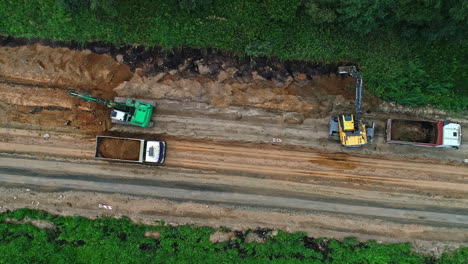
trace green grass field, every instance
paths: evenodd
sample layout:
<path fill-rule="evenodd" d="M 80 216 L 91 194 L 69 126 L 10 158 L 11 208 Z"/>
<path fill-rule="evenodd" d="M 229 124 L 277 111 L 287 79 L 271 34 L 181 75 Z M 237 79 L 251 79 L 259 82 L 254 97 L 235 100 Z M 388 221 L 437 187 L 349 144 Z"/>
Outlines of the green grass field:
<path fill-rule="evenodd" d="M 153 226 L 137 225 L 126 219 L 103 218 L 92 220 L 80 217 L 62 217 L 28 209 L 22 209 L 12 212 L 0 214 L 0 263 L 62 263 L 66 264 L 77 263 L 208 263 L 333 263 L 380 263 L 384 264 L 393 263 L 403 264 L 418 263 L 465 263 L 468 258 L 468 248 L 459 249 L 438 259 L 412 252 L 410 244 L 380 244 L 373 241 L 362 243 L 350 237 L 342 242 L 330 239 L 312 239 L 301 233 L 288 234 L 280 231 L 277 236 L 268 240 L 265 244 L 247 243 L 241 238 L 213 245 L 209 240 L 210 234 L 215 231 L 210 228 L 186 226 L 173 227 L 161 224 Z M 26 217 L 33 219 L 42 219 L 50 221 L 56 225 L 56 230 L 39 229 L 29 223 L 23 224 L 4 223 L 5 219 L 22 219 Z M 160 238 L 156 239 L 144 237 L 145 231 L 160 231 Z"/>
<path fill-rule="evenodd" d="M 468 70 L 467 61 L 468 42 L 463 31 L 467 18 L 458 16 L 454 35 L 459 37 L 439 37 L 432 41 L 419 34 L 411 34 L 406 31 L 400 33 L 398 24 L 390 28 L 384 28 L 386 21 L 367 23 L 367 16 L 360 20 L 352 6 L 347 9 L 337 9 L 340 14 L 334 23 L 316 22 L 328 19 L 321 13 L 312 16 L 305 0 L 284 1 L 280 0 L 249 1 L 245 0 L 219 1 L 215 0 L 155 0 L 126 1 L 120 0 L 0 0 L 0 34 L 31 38 L 36 37 L 55 40 L 100 41 L 113 43 L 117 45 L 132 44 L 159 46 L 169 49 L 187 46 L 202 48 L 214 48 L 235 53 L 241 56 L 274 56 L 281 59 L 329 63 L 356 63 L 364 75 L 367 90 L 384 99 L 412 106 L 432 104 L 442 109 L 454 111 L 468 110 Z M 407 0 L 407 9 L 397 12 L 409 12 L 408 18 L 403 17 L 395 23 L 410 20 L 405 24 L 417 29 L 431 24 L 425 17 L 431 16 L 430 8 L 418 15 L 421 21 L 412 21 L 412 12 L 416 12 Z M 362 34 L 356 33 L 352 28 L 373 28 L 370 33 Z M 376 1 L 352 0 L 358 4 L 365 5 Z M 378 3 L 389 5 L 395 1 L 382 1 Z M 352 17 L 341 23 L 339 17 Z M 63 3 L 75 4 L 65 9 Z M 378 19 L 377 12 L 369 21 Z M 434 21 L 441 15 L 434 14 Z M 331 3 L 341 1 L 330 0 Z M 361 27 L 357 22 L 365 24 Z"/>

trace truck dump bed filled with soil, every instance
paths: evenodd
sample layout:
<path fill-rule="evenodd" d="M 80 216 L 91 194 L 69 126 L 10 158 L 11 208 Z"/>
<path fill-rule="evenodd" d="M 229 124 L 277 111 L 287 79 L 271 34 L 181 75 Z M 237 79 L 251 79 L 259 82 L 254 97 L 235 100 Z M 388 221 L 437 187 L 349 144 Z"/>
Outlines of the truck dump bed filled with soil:
<path fill-rule="evenodd" d="M 129 140 L 110 138 L 100 138 L 98 142 L 98 154 L 103 158 L 116 159 L 125 160 L 138 161 L 140 154 L 140 144 L 141 144 L 139 140 Z"/>
<path fill-rule="evenodd" d="M 402 141 L 420 143 L 426 143 L 435 144 L 437 141 L 437 124 L 433 122 L 420 121 L 398 120 L 392 120 L 391 125 L 391 140 L 395 140 Z"/>

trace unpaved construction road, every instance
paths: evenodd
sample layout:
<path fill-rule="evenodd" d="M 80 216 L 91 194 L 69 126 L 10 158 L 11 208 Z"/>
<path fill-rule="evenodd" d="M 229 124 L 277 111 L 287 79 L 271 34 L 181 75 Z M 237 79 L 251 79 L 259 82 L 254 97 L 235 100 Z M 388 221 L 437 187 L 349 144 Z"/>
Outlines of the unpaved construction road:
<path fill-rule="evenodd" d="M 94 140 L 85 136 L 71 138 L 69 134 L 53 133 L 49 139 L 28 130 L 2 129 L 2 136 L 15 133 L 19 135 L 0 144 L 0 151 L 9 153 L 0 157 L 0 181 L 4 187 L 24 189 L 7 189 L 0 198 L 4 210 L 25 206 L 50 210 L 67 215 L 79 214 L 88 216 L 107 215 L 127 215 L 138 221 L 162 219 L 175 223 L 207 224 L 213 226 L 226 226 L 237 229 L 262 227 L 281 228 L 291 231 L 306 231 L 312 236 L 331 236 L 339 238 L 352 235 L 364 239 L 376 239 L 382 241 L 411 241 L 426 251 L 435 247 L 441 251 L 444 244 L 452 247 L 464 245 L 468 238 L 468 171 L 463 164 L 428 164 L 426 160 L 384 160 L 367 156 L 333 153 L 296 147 L 209 141 L 177 138 L 164 138 L 168 144 L 167 162 L 163 167 L 94 161 Z M 96 212 L 98 204 L 108 204 L 114 207 L 113 211 Z M 60 194 L 75 199 L 59 199 Z M 87 194 L 76 191 L 92 192 Z"/>
<path fill-rule="evenodd" d="M 86 51 L 71 51 L 65 48 L 55 49 L 38 45 L 12 48 L 0 47 L 0 104 L 3 114 L 0 118 L 0 210 L 30 207 L 66 215 L 82 215 L 92 217 L 103 215 L 118 216 L 125 215 L 148 224 L 156 220 L 235 228 L 280 228 L 290 231 L 306 231 L 312 236 L 338 237 L 355 236 L 361 239 L 413 242 L 419 250 L 438 254 L 445 249 L 466 245 L 468 237 L 468 167 L 464 162 L 468 157 L 467 136 L 460 151 L 453 150 L 389 145 L 383 141 L 385 118 L 446 118 L 446 113 L 428 108 L 413 110 L 369 98 L 365 116 L 377 122 L 375 145 L 360 149 L 344 150 L 337 143 L 327 139 L 328 116 L 332 113 L 353 111 L 352 93 L 347 87 L 354 80 L 330 76 L 308 76 L 299 72 L 284 80 L 267 80 L 256 73 L 248 80 L 235 73 L 236 69 L 227 66 L 215 75 L 203 64 L 198 65 L 198 73 L 188 72 L 182 66 L 176 71 L 147 75 L 140 68 L 134 73 L 108 55 L 99 55 Z M 161 139 L 168 143 L 166 164 L 159 167 L 138 164 L 110 163 L 93 160 L 96 134 Z M 116 96 L 158 99 L 158 107 L 154 117 L 155 127 L 145 129 L 119 125 L 110 127 L 107 108 L 70 97 L 65 92 L 72 89 L 109 99 Z M 97 204 L 112 204 L 113 211 L 102 211 Z M 459 116 L 453 119 L 465 125 L 466 120 Z M 272 138 L 282 138 L 282 143 L 272 143 Z"/>

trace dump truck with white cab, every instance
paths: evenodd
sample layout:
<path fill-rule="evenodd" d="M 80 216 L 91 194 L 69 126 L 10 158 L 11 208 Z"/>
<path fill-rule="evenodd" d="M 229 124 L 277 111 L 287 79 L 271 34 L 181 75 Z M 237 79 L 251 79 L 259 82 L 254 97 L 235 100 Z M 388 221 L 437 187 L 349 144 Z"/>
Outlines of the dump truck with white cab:
<path fill-rule="evenodd" d="M 458 149 L 461 144 L 462 136 L 461 125 L 457 123 L 445 121 L 418 121 L 394 119 L 387 119 L 386 136 L 386 142 L 392 144 L 400 144 L 430 147 L 445 148 L 451 148 Z"/>
<path fill-rule="evenodd" d="M 165 162 L 166 148 L 166 141 L 149 140 L 130 138 L 103 136 L 97 136 L 96 141 L 96 147 L 95 158 L 103 160 L 126 162 L 156 164 L 161 164 Z"/>

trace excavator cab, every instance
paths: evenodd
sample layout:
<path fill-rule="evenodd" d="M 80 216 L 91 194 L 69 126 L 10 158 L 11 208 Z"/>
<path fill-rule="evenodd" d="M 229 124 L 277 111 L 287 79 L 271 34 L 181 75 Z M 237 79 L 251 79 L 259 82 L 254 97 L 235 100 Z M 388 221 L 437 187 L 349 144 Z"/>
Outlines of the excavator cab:
<path fill-rule="evenodd" d="M 355 126 L 354 117 L 353 115 L 341 115 L 339 116 L 340 120 L 340 122 L 343 131 L 351 131 L 355 130 Z"/>
<path fill-rule="evenodd" d="M 340 141 L 342 146 L 347 147 L 360 147 L 373 142 L 373 138 L 375 126 L 375 122 L 368 123 L 363 120 L 362 115 L 362 92 L 363 84 L 362 77 L 358 71 L 357 73 L 355 66 L 345 66 L 343 67 L 339 67 L 338 72 L 341 74 L 348 74 L 356 78 L 356 115 L 349 114 L 345 114 L 331 117 L 330 122 L 329 137 Z"/>

